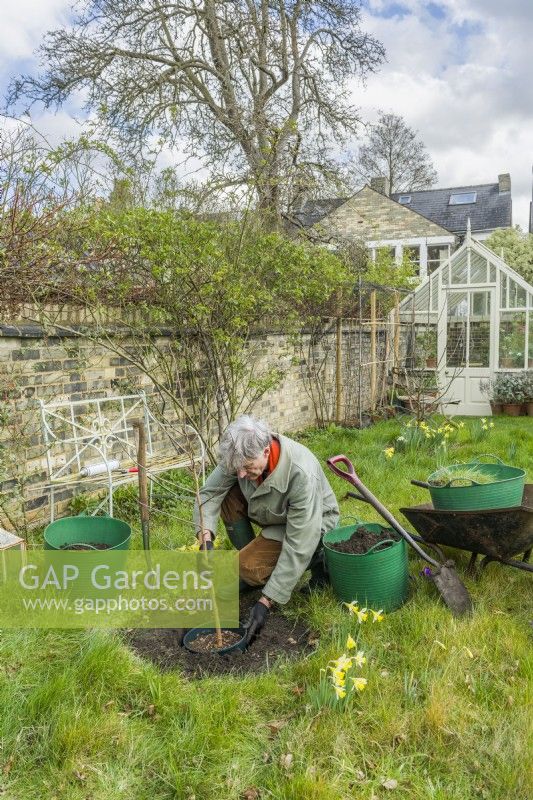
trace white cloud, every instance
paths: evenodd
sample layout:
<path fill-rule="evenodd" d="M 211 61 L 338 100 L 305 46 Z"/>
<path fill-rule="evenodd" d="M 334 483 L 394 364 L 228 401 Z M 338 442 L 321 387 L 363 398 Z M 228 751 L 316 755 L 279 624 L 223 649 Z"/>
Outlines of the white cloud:
<path fill-rule="evenodd" d="M 66 23 L 68 10 L 72 4 L 71 0 L 7 0 L 3 0 L 1 12 L 2 18 L 0 28 L 0 51 L 4 60 L 26 59 L 30 58 L 46 32 L 50 29 Z"/>
<path fill-rule="evenodd" d="M 418 130 L 434 161 L 439 174 L 439 186 L 448 186 L 496 181 L 498 173 L 511 172 L 514 221 L 527 230 L 531 195 L 531 164 L 533 160 L 533 83 L 530 79 L 530 54 L 533 37 L 533 18 L 530 0 L 509 0 L 504 5 L 498 0 L 434 0 L 433 5 L 441 8 L 444 13 L 436 18 L 429 14 L 430 4 L 421 0 L 401 0 L 393 5 L 389 0 L 371 0 L 364 21 L 365 26 L 386 45 L 388 61 L 379 73 L 370 78 L 366 87 L 353 86 L 354 102 L 361 108 L 363 117 L 374 119 L 379 108 L 399 114 L 413 127 Z M 407 13 L 387 17 L 387 10 L 402 6 Z"/>

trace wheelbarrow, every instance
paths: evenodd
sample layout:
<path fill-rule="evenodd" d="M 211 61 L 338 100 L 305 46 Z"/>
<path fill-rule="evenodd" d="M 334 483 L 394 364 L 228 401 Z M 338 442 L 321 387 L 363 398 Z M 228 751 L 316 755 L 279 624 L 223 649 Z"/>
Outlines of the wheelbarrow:
<path fill-rule="evenodd" d="M 404 529 L 394 517 L 367 488 L 356 474 L 354 466 L 346 456 L 339 455 L 326 460 L 329 467 L 336 475 L 346 480 L 358 490 L 358 494 L 348 493 L 353 497 L 368 503 L 385 519 L 398 534 L 410 544 L 421 557 L 431 565 L 432 569 L 427 569 L 427 574 L 439 592 L 444 602 L 457 617 L 472 612 L 472 602 L 467 590 L 456 573 L 453 561 L 447 560 L 441 554 L 441 561 L 438 561 L 427 553 L 420 545 L 426 542 L 419 537 L 414 537 Z M 441 553 L 434 544 L 429 546 Z"/>
<path fill-rule="evenodd" d="M 439 510 L 428 504 L 399 509 L 402 513 L 422 536 L 425 542 L 443 545 L 467 551 L 472 553 L 468 568 L 469 574 L 475 574 L 478 554 L 485 556 L 480 563 L 478 572 L 482 571 L 490 562 L 494 561 L 533 573 L 533 565 L 529 561 L 533 547 L 533 484 L 525 484 L 521 506 L 470 511 Z M 524 554 L 521 561 L 512 558 L 519 554 Z"/>

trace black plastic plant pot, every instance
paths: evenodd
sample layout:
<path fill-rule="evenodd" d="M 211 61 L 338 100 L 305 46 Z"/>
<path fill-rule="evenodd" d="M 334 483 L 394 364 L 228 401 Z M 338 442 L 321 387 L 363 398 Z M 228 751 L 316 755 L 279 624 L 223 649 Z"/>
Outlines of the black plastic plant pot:
<path fill-rule="evenodd" d="M 185 635 L 182 642 L 184 647 L 191 652 L 201 655 L 208 655 L 212 653 L 216 653 L 222 655 L 238 650 L 245 651 L 247 647 L 246 640 L 246 629 L 242 627 L 238 628 L 223 628 L 221 632 L 228 631 L 239 634 L 240 638 L 232 644 L 219 649 L 215 648 L 209 651 L 202 651 L 195 648 L 194 643 L 198 637 L 209 634 L 215 634 L 216 628 L 194 628 L 189 630 Z"/>

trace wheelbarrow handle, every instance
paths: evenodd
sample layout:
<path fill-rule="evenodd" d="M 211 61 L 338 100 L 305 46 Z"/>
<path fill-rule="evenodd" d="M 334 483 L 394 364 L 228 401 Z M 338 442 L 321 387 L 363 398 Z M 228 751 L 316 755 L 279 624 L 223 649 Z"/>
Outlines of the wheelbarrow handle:
<path fill-rule="evenodd" d="M 429 483 L 412 479 L 410 484 L 420 487 L 428 489 L 430 488 L 430 484 Z"/>
<path fill-rule="evenodd" d="M 344 455 L 340 455 L 327 459 L 326 463 L 335 474 L 346 480 L 359 491 L 360 495 L 368 501 L 374 508 L 391 526 L 395 530 L 413 547 L 418 554 L 434 567 L 439 568 L 441 565 L 425 552 L 420 546 L 370 491 L 363 483 L 357 475 L 354 467 L 350 460 Z M 342 463 L 347 469 L 339 469 L 336 465 Z"/>

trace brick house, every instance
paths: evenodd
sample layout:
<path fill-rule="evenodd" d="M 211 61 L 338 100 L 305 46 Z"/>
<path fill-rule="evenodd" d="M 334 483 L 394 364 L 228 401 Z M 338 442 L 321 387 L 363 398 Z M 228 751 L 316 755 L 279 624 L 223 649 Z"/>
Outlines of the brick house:
<path fill-rule="evenodd" d="M 495 229 L 512 227 L 511 179 L 509 174 L 501 174 L 497 183 L 389 194 L 387 178 L 377 178 L 350 197 L 306 201 L 296 215 L 299 224 L 306 228 L 312 228 L 318 239 L 332 243 L 349 240 L 364 241 L 373 259 L 378 248 L 390 248 L 398 262 L 402 260 L 403 254 L 407 250 L 422 279 L 439 267 L 463 240 L 470 219 L 472 235 L 479 240 L 486 239 Z"/>

